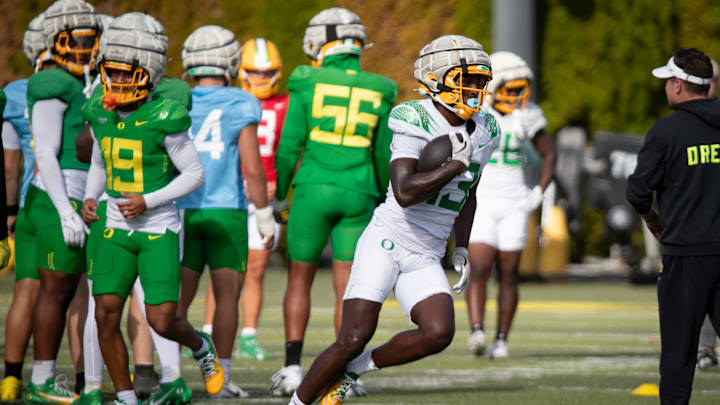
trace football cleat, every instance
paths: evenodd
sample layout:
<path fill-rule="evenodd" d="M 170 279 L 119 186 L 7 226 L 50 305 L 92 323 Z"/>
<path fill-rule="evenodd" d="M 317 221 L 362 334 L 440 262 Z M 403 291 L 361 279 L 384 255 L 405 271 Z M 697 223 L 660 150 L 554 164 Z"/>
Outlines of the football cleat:
<path fill-rule="evenodd" d="M 503 359 L 509 357 L 508 346 L 506 340 L 495 340 L 491 346 L 489 355 L 490 359 Z"/>
<path fill-rule="evenodd" d="M 157 374 L 153 370 L 152 375 L 136 374 L 133 380 L 133 386 L 138 396 L 139 397 L 143 398 L 147 397 L 157 390 L 159 386 L 159 379 Z"/>
<path fill-rule="evenodd" d="M 271 357 L 269 353 L 263 348 L 257 345 L 256 335 L 251 335 L 249 336 L 239 337 L 238 342 L 238 348 L 236 352 L 236 357 L 240 359 L 247 359 L 258 360 L 262 361 Z"/>
<path fill-rule="evenodd" d="M 103 395 L 101 389 L 96 389 L 88 393 L 83 392 L 76 400 L 72 402 L 72 405 L 103 405 Z"/>
<path fill-rule="evenodd" d="M 470 352 L 478 356 L 482 356 L 486 349 L 486 336 L 482 330 L 477 330 L 471 334 L 468 339 L 468 345 Z"/>
<path fill-rule="evenodd" d="M 22 391 L 22 385 L 21 381 L 17 378 L 13 376 L 6 376 L 0 383 L 0 401 L 11 401 L 19 399 L 21 395 Z"/>
<path fill-rule="evenodd" d="M 192 399 L 192 391 L 187 386 L 183 378 L 180 377 L 170 383 L 160 384 L 159 388 L 146 403 L 152 405 L 178 405 L 189 404 Z"/>
<path fill-rule="evenodd" d="M 55 377 L 49 378 L 42 384 L 37 385 L 31 382 L 23 396 L 23 403 L 26 404 L 65 405 L 69 405 L 80 396 L 68 389 L 66 377 L 61 375 Z"/>
<path fill-rule="evenodd" d="M 345 371 L 342 376 L 325 394 L 320 401 L 320 405 L 341 405 L 359 376 L 355 374 Z"/>
<path fill-rule="evenodd" d="M 200 367 L 202 376 L 206 387 L 206 391 L 210 394 L 218 394 L 222 389 L 225 377 L 224 372 L 218 360 L 214 345 L 209 335 L 201 331 L 197 331 L 201 338 L 207 342 L 208 350 L 198 356 L 194 356 Z"/>
<path fill-rule="evenodd" d="M 272 376 L 271 394 L 275 396 L 290 396 L 295 392 L 302 382 L 302 370 L 300 365 L 292 365 L 288 366 L 284 366 Z"/>
<path fill-rule="evenodd" d="M 211 396 L 211 398 L 216 399 L 230 399 L 245 398 L 250 397 L 248 393 L 233 383 L 233 382 L 228 380 L 224 384 L 222 390 L 217 394 Z"/>
<path fill-rule="evenodd" d="M 697 353 L 697 361 L 696 366 L 698 370 L 705 371 L 713 369 L 718 368 L 718 357 L 713 348 L 704 347 Z"/>
<path fill-rule="evenodd" d="M 354 384 L 350 387 L 346 395 L 346 397 L 360 397 L 367 396 L 369 392 L 365 389 L 364 384 L 362 380 L 358 378 L 359 379 L 356 379 Z"/>

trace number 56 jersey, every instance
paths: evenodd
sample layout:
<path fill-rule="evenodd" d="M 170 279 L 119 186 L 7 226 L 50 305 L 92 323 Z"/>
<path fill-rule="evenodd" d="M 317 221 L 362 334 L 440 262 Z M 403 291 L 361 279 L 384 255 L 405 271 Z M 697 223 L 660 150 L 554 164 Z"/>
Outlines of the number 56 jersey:
<path fill-rule="evenodd" d="M 434 106 L 431 99 L 426 99 L 405 102 L 395 107 L 390 114 L 389 127 L 394 132 L 391 148 L 391 161 L 400 158 L 418 159 L 423 148 L 435 137 L 464 130 L 470 132 L 473 149 L 468 169 L 455 177 L 427 200 L 404 208 L 396 201 L 391 185 L 389 185 L 385 202 L 376 209 L 374 214 L 385 226 L 389 233 L 408 250 L 422 254 L 428 254 L 439 259 L 444 255 L 447 241 L 457 217 L 465 203 L 473 186 L 478 182 L 483 168 L 490 158 L 494 149 L 498 147 L 500 139 L 498 126 L 493 116 L 484 110 L 473 115 L 471 123 L 455 127 L 450 124 Z"/>
<path fill-rule="evenodd" d="M 205 182 L 203 186 L 177 202 L 180 209 L 224 208 L 229 209 L 247 209 L 238 148 L 238 138 L 241 130 L 247 126 L 259 123 L 261 119 L 261 107 L 259 101 L 249 93 L 234 87 L 210 86 L 198 86 L 192 89 L 192 108 L 189 114 L 192 121 L 190 136 L 193 141 L 205 171 Z"/>

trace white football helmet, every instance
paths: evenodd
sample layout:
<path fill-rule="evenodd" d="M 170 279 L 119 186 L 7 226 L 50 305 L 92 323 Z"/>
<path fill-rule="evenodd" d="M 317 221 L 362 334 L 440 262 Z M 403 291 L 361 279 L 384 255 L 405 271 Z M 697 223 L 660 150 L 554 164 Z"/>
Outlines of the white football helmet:
<path fill-rule="evenodd" d="M 185 41 L 182 53 L 183 66 L 187 73 L 194 77 L 203 76 L 223 76 L 229 81 L 237 75 L 241 59 L 241 46 L 232 32 L 222 27 L 214 25 L 198 27 Z"/>
<path fill-rule="evenodd" d="M 49 7 L 44 13 L 43 32 L 46 48 L 50 50 L 54 62 L 72 74 L 78 76 L 85 74 L 86 70 L 94 67 L 94 61 L 98 51 L 98 42 L 101 31 L 100 23 L 95 13 L 93 6 L 81 0 L 58 0 Z"/>
<path fill-rule="evenodd" d="M 99 21 L 100 27 L 103 32 L 107 29 L 109 28 L 110 24 L 114 21 L 115 17 L 106 14 L 102 14 L 96 13 L 96 15 Z"/>
<path fill-rule="evenodd" d="M 106 104 L 115 105 L 125 105 L 146 98 L 155 87 L 163 76 L 166 68 L 165 45 L 157 36 L 140 30 L 114 30 L 110 29 L 104 45 L 100 50 L 99 57 L 100 78 L 103 85 L 103 92 Z M 123 71 L 132 76 L 132 80 L 127 83 L 113 82 L 112 71 Z"/>
<path fill-rule="evenodd" d="M 147 14 L 140 12 L 128 12 L 114 19 L 111 24 L 107 27 L 107 30 L 138 30 L 146 32 L 150 34 L 156 35 L 158 39 L 164 43 L 166 54 L 168 46 L 168 38 L 166 34 L 165 27 L 155 18 Z M 104 43 L 104 34 L 101 38 L 100 46 L 102 47 Z"/>
<path fill-rule="evenodd" d="M 303 49 L 316 66 L 321 66 L 323 60 L 326 56 L 338 54 L 353 54 L 360 55 L 366 42 L 366 28 L 361 24 L 359 16 L 351 11 L 343 8 L 334 7 L 322 11 L 313 17 L 310 21 L 303 38 Z"/>
<path fill-rule="evenodd" d="M 524 60 L 519 56 L 511 52 L 504 51 L 502 52 L 496 52 L 490 55 L 493 71 L 493 78 L 488 86 L 488 91 L 493 94 L 492 106 L 498 111 L 504 114 L 510 113 L 516 109 L 524 109 L 531 96 L 530 84 L 534 78 L 532 71 Z"/>
<path fill-rule="evenodd" d="M 23 52 L 30 62 L 31 66 L 40 68 L 42 56 L 47 55 L 43 32 L 44 13 L 41 13 L 30 21 L 27 29 L 24 34 L 23 43 Z"/>
<path fill-rule="evenodd" d="M 445 35 L 434 40 L 424 47 L 419 53 L 415 64 L 414 76 L 421 84 L 420 93 L 429 96 L 436 101 L 455 113 L 460 118 L 466 120 L 470 119 L 474 113 L 480 111 L 484 97 L 490 93 L 486 89 L 487 83 L 493 76 L 490 59 L 481 44 L 469 38 L 459 35 Z M 483 84 L 480 89 L 463 86 L 463 78 L 468 75 L 481 75 L 484 79 Z M 477 99 L 463 100 L 463 90 L 480 91 Z"/>

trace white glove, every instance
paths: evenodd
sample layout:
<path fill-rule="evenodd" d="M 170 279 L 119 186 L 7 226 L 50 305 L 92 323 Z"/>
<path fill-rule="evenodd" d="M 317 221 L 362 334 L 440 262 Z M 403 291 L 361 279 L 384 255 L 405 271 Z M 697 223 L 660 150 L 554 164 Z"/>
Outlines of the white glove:
<path fill-rule="evenodd" d="M 270 238 L 274 237 L 275 229 L 275 223 L 273 217 L 273 208 L 269 205 L 262 208 L 257 208 L 255 212 L 257 225 L 258 230 L 261 235 L 266 238 Z"/>
<path fill-rule="evenodd" d="M 464 130 L 457 133 L 452 133 L 448 135 L 451 143 L 452 151 L 451 159 L 460 161 L 462 163 L 467 167 L 469 167 L 473 147 L 471 142 L 470 135 Z"/>
<path fill-rule="evenodd" d="M 89 229 L 78 213 L 73 210 L 70 210 L 60 214 L 63 237 L 65 242 L 68 247 L 83 247 L 85 242 L 85 236 L 89 233 Z"/>
<path fill-rule="evenodd" d="M 529 191 L 526 197 L 525 204 L 525 210 L 529 212 L 535 210 L 541 203 L 543 199 L 543 192 L 542 188 L 537 184 L 533 189 L 529 190 Z"/>
<path fill-rule="evenodd" d="M 468 249 L 463 247 L 456 247 L 453 252 L 452 259 L 452 263 L 455 270 L 460 276 L 460 280 L 452 287 L 454 291 L 458 294 L 462 292 L 465 288 L 468 282 L 470 270 L 470 266 L 468 254 Z"/>

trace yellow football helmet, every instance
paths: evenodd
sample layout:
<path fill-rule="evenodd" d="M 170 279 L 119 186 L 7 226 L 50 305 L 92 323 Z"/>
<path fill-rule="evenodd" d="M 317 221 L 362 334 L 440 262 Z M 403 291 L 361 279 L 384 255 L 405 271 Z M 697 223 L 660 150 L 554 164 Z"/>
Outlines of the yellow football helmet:
<path fill-rule="evenodd" d="M 242 47 L 242 54 L 239 72 L 240 81 L 243 89 L 249 92 L 259 99 L 267 99 L 278 92 L 282 75 L 282 61 L 277 48 L 274 43 L 263 38 L 254 38 L 245 42 Z"/>
<path fill-rule="evenodd" d="M 415 64 L 414 76 L 421 84 L 419 91 L 423 94 L 427 95 L 454 113 L 463 120 L 469 120 L 475 113 L 480 111 L 484 98 L 491 93 L 485 89 L 493 76 L 488 55 L 484 52 L 482 45 L 471 39 L 460 35 L 446 35 L 435 39 L 421 50 Z M 478 91 L 478 98 L 464 99 L 462 91 Z M 473 87 L 466 85 L 471 81 L 475 82 Z"/>
<path fill-rule="evenodd" d="M 531 89 L 530 84 L 533 79 L 533 74 L 526 62 L 520 57 L 513 53 L 504 51 L 494 53 L 490 55 L 494 75 L 493 79 L 490 83 L 488 89 L 493 95 L 492 107 L 496 110 L 504 114 L 508 114 L 517 109 L 524 109 L 531 96 Z"/>
<path fill-rule="evenodd" d="M 81 76 L 94 67 L 94 63 L 98 50 L 99 39 L 101 31 L 100 23 L 91 5 L 83 1 L 77 0 L 58 0 L 45 11 L 45 18 L 43 22 L 43 34 L 45 38 L 46 48 L 50 50 L 52 60 L 73 75 Z"/>

